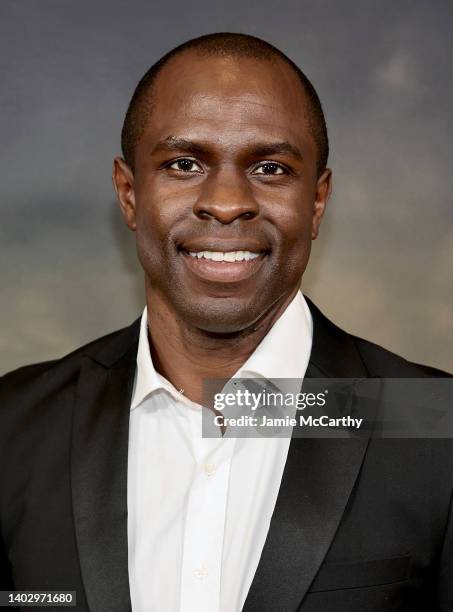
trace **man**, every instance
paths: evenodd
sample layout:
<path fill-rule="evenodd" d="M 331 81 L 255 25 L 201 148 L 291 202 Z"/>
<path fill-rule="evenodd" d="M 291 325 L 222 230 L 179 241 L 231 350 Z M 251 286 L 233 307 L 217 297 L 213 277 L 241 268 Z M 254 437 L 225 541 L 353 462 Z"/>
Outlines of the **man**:
<path fill-rule="evenodd" d="M 130 327 L 100 339 L 59 360 L 23 368 L 4 377 L 1 393 L 1 589 L 76 590 L 78 611 L 205 611 L 416 610 L 453 609 L 453 539 L 450 508 L 453 474 L 452 446 L 449 440 L 371 439 L 369 435 L 325 439 L 272 437 L 242 438 L 200 436 L 204 380 L 254 375 L 262 379 L 359 378 L 419 378 L 443 373 L 410 363 L 373 344 L 341 331 L 298 291 L 331 189 L 326 127 L 317 94 L 302 72 L 278 50 L 257 38 L 237 34 L 214 34 L 190 41 L 167 54 L 143 77 L 131 101 L 122 132 L 123 157 L 114 160 L 113 179 L 125 222 L 136 234 L 138 255 L 145 274 L 146 310 Z"/>

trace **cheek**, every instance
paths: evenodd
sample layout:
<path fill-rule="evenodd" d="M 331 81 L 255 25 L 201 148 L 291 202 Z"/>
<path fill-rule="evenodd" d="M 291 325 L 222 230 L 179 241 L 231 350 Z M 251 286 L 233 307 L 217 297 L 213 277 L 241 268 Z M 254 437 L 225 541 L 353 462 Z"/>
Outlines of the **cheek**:
<path fill-rule="evenodd" d="M 151 176 L 147 181 L 139 184 L 136 190 L 136 202 L 137 242 L 141 247 L 150 250 L 167 253 L 172 244 L 171 236 L 175 228 L 184 220 L 191 208 L 186 194 L 181 186 L 175 185 L 169 187 L 161 177 Z"/>
<path fill-rule="evenodd" d="M 292 256 L 297 256 L 297 253 L 305 251 L 311 242 L 312 222 L 312 215 L 308 206 L 299 205 L 301 206 L 295 206 L 288 210 L 280 209 L 278 216 L 278 226 L 281 242 L 281 247 L 282 251 L 291 252 Z"/>
<path fill-rule="evenodd" d="M 170 242 L 169 241 L 169 229 L 172 224 L 171 220 L 166 218 L 163 210 L 154 206 L 148 202 L 140 202 L 137 206 L 136 233 L 136 240 L 137 250 L 140 261 L 147 272 L 154 270 L 153 276 L 168 262 Z"/>
<path fill-rule="evenodd" d="M 312 218 L 309 206 L 300 205 L 291 209 L 281 210 L 278 219 L 278 230 L 279 236 L 278 247 L 275 254 L 276 271 L 283 283 L 292 282 L 299 278 L 305 270 L 307 265 L 311 249 Z"/>

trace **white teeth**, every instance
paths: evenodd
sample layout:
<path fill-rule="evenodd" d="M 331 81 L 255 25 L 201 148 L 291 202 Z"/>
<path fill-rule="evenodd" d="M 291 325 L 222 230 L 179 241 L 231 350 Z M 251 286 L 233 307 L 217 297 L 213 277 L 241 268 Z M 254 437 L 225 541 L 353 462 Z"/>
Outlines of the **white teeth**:
<path fill-rule="evenodd" d="M 236 256 L 234 252 L 225 252 L 224 255 L 224 261 L 233 262 L 236 260 Z"/>
<path fill-rule="evenodd" d="M 208 251 L 200 251 L 196 252 L 189 252 L 189 255 L 194 258 L 202 258 L 215 261 L 235 262 L 236 261 L 246 261 L 254 259 L 259 257 L 259 254 L 248 251 L 232 251 L 228 252 Z"/>

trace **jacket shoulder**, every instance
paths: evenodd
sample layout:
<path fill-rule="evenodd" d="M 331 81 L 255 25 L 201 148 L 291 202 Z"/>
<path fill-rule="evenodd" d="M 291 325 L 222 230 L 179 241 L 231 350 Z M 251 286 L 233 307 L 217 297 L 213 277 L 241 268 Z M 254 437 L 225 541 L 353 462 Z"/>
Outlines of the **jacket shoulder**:
<path fill-rule="evenodd" d="M 7 373 L 0 377 L 0 395 L 4 401 L 11 394 L 15 395 L 20 390 L 26 390 L 32 387 L 44 385 L 45 386 L 52 381 L 67 382 L 74 378 L 78 374 L 81 364 L 85 357 L 95 356 L 103 351 L 118 339 L 124 336 L 125 332 L 135 326 L 137 320 L 132 326 L 126 327 L 115 331 L 93 340 L 86 344 L 57 359 L 37 363 L 20 367 Z"/>
<path fill-rule="evenodd" d="M 424 377 L 451 377 L 452 375 L 439 369 L 426 365 L 412 362 L 393 352 L 368 340 L 352 335 L 352 338 L 361 357 L 371 376 L 386 377 L 390 378 L 395 377 L 401 378 Z"/>
<path fill-rule="evenodd" d="M 452 377 L 450 374 L 439 369 L 410 361 L 373 342 L 350 333 L 337 325 L 324 315 L 306 294 L 305 298 L 310 309 L 314 325 L 312 353 L 310 358 L 320 371 L 336 377 L 343 377 L 347 378 L 358 375 L 385 378 Z"/>

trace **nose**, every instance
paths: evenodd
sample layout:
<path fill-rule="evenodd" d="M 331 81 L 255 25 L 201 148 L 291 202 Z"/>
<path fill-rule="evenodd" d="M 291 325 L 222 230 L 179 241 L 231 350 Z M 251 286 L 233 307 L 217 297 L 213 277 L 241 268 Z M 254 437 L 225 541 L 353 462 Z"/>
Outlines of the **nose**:
<path fill-rule="evenodd" d="M 252 219 L 258 215 L 259 211 L 259 206 L 252 193 L 249 185 L 245 176 L 235 172 L 219 172 L 210 176 L 204 183 L 202 191 L 193 208 L 193 212 L 198 218 L 203 219 L 210 220 L 214 219 L 223 224 L 229 224 L 239 218 L 246 220 Z"/>

